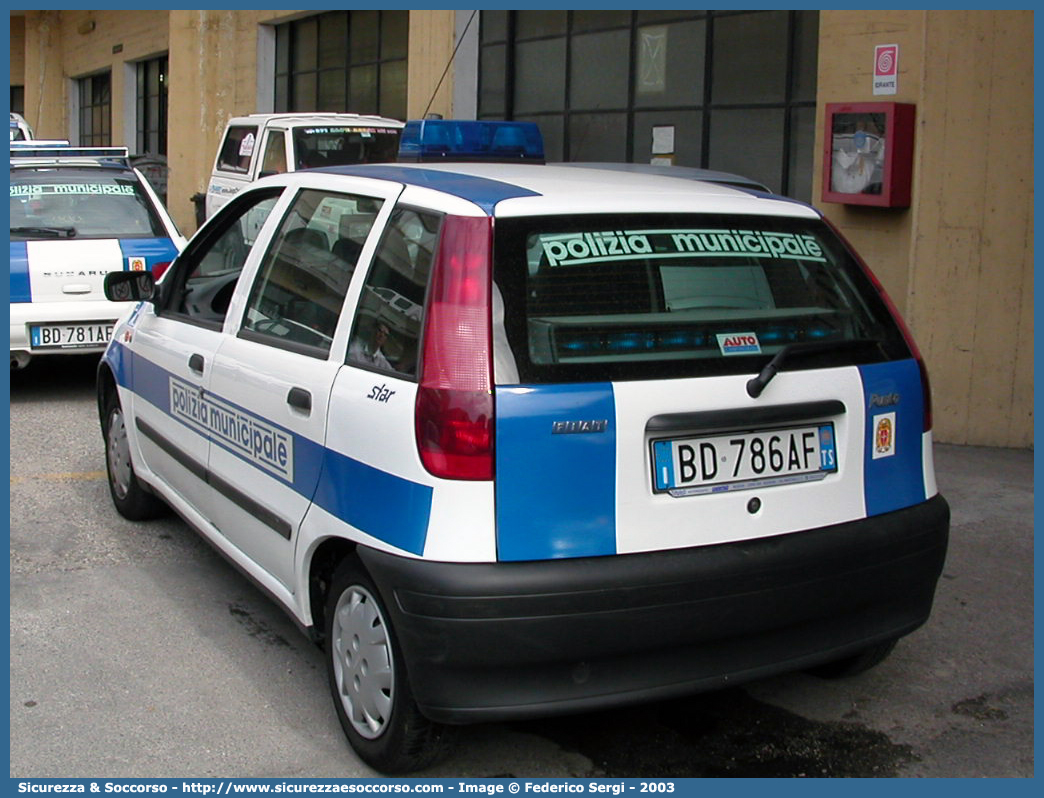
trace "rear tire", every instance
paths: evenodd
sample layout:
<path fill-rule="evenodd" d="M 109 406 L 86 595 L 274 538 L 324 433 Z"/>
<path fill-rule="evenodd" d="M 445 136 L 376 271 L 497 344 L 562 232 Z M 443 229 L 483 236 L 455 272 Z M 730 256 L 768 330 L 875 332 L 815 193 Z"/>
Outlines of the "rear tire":
<path fill-rule="evenodd" d="M 810 674 L 826 679 L 848 678 L 862 673 L 878 665 L 888 657 L 897 644 L 898 639 L 891 639 L 868 647 L 857 653 L 844 658 L 808 669 Z"/>
<path fill-rule="evenodd" d="M 428 767 L 444 757 L 452 746 L 453 729 L 430 721 L 422 715 L 412 695 L 405 663 L 387 611 L 373 582 L 357 560 L 349 557 L 339 565 L 332 579 L 326 610 L 325 646 L 330 690 L 339 721 L 352 747 L 362 760 L 378 771 L 387 774 L 404 774 Z"/>
<path fill-rule="evenodd" d="M 167 511 L 166 505 L 152 493 L 145 489 L 135 474 L 131 458 L 125 418 L 117 396 L 111 392 L 106 401 L 104 434 L 109 491 L 114 505 L 121 516 L 133 521 L 149 520 L 164 515 Z"/>

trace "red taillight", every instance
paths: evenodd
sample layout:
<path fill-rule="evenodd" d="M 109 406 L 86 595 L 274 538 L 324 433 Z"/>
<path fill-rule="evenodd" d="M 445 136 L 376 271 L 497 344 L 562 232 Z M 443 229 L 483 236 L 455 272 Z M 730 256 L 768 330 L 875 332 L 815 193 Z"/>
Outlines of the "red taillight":
<path fill-rule="evenodd" d="M 160 278 L 170 266 L 170 262 L 160 262 L 152 264 L 151 271 L 155 280 L 159 280 Z"/>
<path fill-rule="evenodd" d="M 422 367 L 417 397 L 415 417 L 418 450 L 425 468 L 436 477 L 467 480 L 487 480 L 493 478 L 493 441 L 494 407 L 492 391 L 492 365 L 490 303 L 491 218 L 447 216 L 444 222 L 437 256 L 433 268 L 425 326 Z"/>
<path fill-rule="evenodd" d="M 922 388 L 923 410 L 923 432 L 931 431 L 933 424 L 931 394 L 930 384 L 927 369 L 922 356 L 912 334 L 900 313 L 881 283 L 874 273 L 836 227 L 824 217 L 824 220 L 844 244 L 873 285 L 899 328 L 909 349 L 919 368 Z"/>

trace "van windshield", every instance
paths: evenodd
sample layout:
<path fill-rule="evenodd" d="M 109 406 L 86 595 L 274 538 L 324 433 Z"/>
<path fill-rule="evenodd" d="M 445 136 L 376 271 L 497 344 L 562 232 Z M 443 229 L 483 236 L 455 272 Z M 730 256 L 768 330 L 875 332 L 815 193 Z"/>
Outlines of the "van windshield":
<path fill-rule="evenodd" d="M 659 214 L 655 216 L 594 216 L 513 218 L 497 219 L 494 276 L 505 309 L 503 330 L 511 353 L 498 351 L 498 359 L 512 358 L 521 382 L 624 380 L 755 372 L 786 345 L 870 340 L 874 346 L 809 347 L 816 353 L 787 368 L 812 368 L 910 357 L 905 341 L 875 288 L 835 235 L 821 221 L 789 218 Z"/>
<path fill-rule="evenodd" d="M 391 162 L 396 160 L 401 129 L 392 128 L 333 125 L 297 128 L 293 130 L 294 145 L 298 169 L 316 168 L 330 166 Z"/>

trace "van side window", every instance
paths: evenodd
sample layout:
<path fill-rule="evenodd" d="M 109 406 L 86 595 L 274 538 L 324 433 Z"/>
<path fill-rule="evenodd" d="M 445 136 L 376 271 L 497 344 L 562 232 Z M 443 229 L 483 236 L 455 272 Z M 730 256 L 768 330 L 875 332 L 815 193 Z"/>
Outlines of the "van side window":
<path fill-rule="evenodd" d="M 424 300 L 442 216 L 400 207 L 393 212 L 375 256 L 360 299 L 350 341 L 347 360 L 349 364 L 393 372 L 408 376 L 415 376 Z"/>
<path fill-rule="evenodd" d="M 246 173 L 249 169 L 255 146 L 258 132 L 258 126 L 235 126 L 229 128 L 219 153 L 217 168 L 221 170 L 242 173 Z"/>
<path fill-rule="evenodd" d="M 383 202 L 379 199 L 304 189 L 293 202 L 262 261 L 250 293 L 240 334 L 244 337 L 323 358 L 329 351 L 360 250 Z"/>
<path fill-rule="evenodd" d="M 262 160 L 260 177 L 285 173 L 287 169 L 285 146 L 285 133 L 281 131 L 271 130 L 268 134 Z"/>
<path fill-rule="evenodd" d="M 166 293 L 168 300 L 165 308 L 173 313 L 188 316 L 191 320 L 220 325 L 224 320 L 239 277 L 251 248 L 261 228 L 279 199 L 283 189 L 254 193 L 251 200 L 245 195 L 222 210 L 222 215 L 212 223 L 204 237 L 194 238 L 190 246 L 175 262 L 175 271 L 166 278 L 172 284 Z"/>

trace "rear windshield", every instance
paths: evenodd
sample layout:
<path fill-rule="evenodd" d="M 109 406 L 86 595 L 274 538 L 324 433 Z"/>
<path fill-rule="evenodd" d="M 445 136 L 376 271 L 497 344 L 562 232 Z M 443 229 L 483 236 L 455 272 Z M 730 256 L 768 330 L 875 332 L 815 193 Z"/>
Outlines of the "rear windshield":
<path fill-rule="evenodd" d="M 845 248 L 820 220 L 659 214 L 655 216 L 582 216 L 497 219 L 494 277 L 504 312 L 503 337 L 497 334 L 498 382 L 539 382 L 620 380 L 753 373 L 789 343 L 787 369 L 819 367 L 905 358 L 910 355 L 904 339 L 874 287 Z"/>
<path fill-rule="evenodd" d="M 343 126 L 296 128 L 293 133 L 297 169 L 315 168 L 329 166 L 389 162 L 394 161 L 397 155 L 401 130 L 396 128 L 349 127 Z"/>
<path fill-rule="evenodd" d="M 133 173 L 103 169 L 44 169 L 12 169 L 10 188 L 10 236 L 12 240 L 36 240 L 74 238 L 105 238 L 164 237 L 168 235 Z"/>

